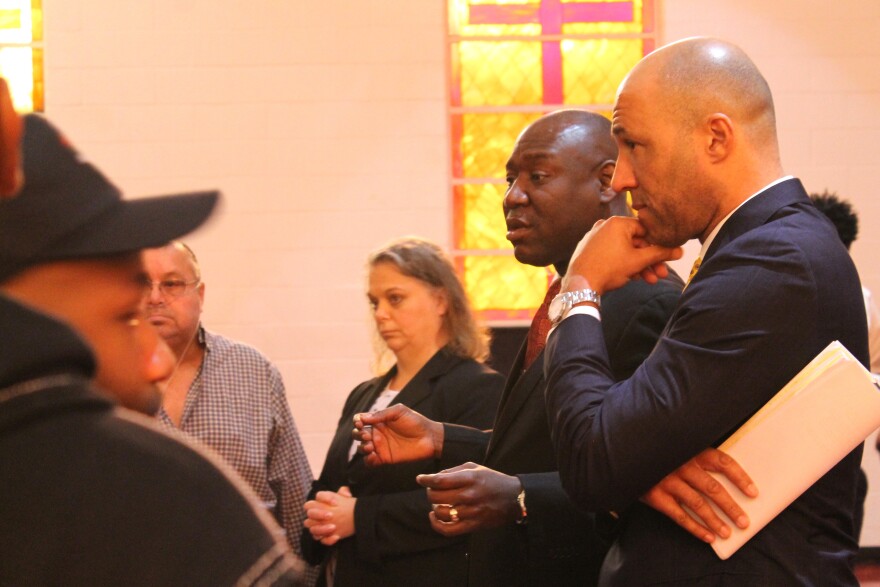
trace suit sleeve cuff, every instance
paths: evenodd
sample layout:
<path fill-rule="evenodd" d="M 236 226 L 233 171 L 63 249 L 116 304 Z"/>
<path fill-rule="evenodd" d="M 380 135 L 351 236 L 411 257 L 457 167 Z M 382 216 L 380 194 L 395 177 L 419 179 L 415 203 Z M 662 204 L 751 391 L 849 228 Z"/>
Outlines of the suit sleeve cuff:
<path fill-rule="evenodd" d="M 586 315 L 594 317 L 601 322 L 601 317 L 599 309 L 592 305 L 583 304 L 585 305 L 574 306 L 563 316 L 562 320 L 551 328 L 547 336 L 548 341 L 550 336 L 558 325 L 563 321 L 572 316 L 577 315 Z"/>

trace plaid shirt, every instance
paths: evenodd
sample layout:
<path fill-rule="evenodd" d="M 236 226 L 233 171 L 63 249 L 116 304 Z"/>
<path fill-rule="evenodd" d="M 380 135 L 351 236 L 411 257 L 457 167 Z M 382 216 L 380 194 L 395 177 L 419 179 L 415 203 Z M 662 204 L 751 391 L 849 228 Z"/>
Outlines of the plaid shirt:
<path fill-rule="evenodd" d="M 256 349 L 209 332 L 200 327 L 198 341 L 206 347 L 205 358 L 187 394 L 180 429 L 220 454 L 246 481 L 283 528 L 294 552 L 301 556 L 300 537 L 305 516 L 303 506 L 312 483 L 312 473 L 287 401 L 281 376 L 276 367 Z M 160 409 L 158 417 L 163 426 L 176 429 L 164 409 Z"/>

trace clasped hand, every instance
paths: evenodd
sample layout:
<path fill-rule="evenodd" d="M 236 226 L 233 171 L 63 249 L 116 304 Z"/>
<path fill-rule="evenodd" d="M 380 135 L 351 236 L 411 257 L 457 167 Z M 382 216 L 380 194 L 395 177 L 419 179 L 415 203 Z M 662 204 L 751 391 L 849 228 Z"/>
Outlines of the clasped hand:
<path fill-rule="evenodd" d="M 313 538 L 326 546 L 331 546 L 340 540 L 353 535 L 355 531 L 354 520 L 354 510 L 357 499 L 353 497 L 348 487 L 343 486 L 337 492 L 327 491 L 317 492 L 314 500 L 307 501 L 304 505 L 306 516 L 303 524 L 310 532 Z"/>

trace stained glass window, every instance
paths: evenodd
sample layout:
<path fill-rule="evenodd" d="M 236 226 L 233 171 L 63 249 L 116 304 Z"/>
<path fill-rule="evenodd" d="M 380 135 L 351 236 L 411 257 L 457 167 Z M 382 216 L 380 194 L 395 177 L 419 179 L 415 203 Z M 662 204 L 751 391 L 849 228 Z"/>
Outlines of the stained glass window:
<path fill-rule="evenodd" d="M 14 107 L 19 111 L 42 111 L 44 107 L 42 13 L 42 0 L 0 0 L 0 74 L 9 84 Z"/>
<path fill-rule="evenodd" d="M 505 165 L 517 136 L 525 126 L 545 113 L 568 106 L 609 114 L 617 87 L 636 62 L 655 47 L 654 0 L 518 0 L 448 0 L 450 72 L 450 124 L 452 140 L 453 253 L 472 302 L 484 319 L 495 324 L 527 321 L 543 299 L 550 274 L 547 269 L 523 265 L 514 260 L 512 247 L 505 238 L 506 229 L 501 206 L 505 188 Z"/>

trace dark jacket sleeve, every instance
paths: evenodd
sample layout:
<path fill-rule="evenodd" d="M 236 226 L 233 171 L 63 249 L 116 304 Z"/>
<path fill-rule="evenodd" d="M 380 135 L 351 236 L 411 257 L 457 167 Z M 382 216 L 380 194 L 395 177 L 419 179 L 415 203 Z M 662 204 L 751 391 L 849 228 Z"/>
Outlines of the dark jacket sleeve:
<path fill-rule="evenodd" d="M 492 430 L 482 430 L 466 426 L 444 423 L 444 437 L 442 453 L 437 466 L 441 470 L 457 466 L 469 461 L 479 463 L 484 461 Z"/>
<path fill-rule="evenodd" d="M 805 263 L 798 248 L 777 243 L 775 250 L 769 245 L 753 247 L 751 257 L 763 257 L 759 262 L 713 257 L 711 268 L 704 263 L 703 275 L 686 289 L 669 329 L 632 377 L 615 385 L 599 322 L 588 316 L 572 316 L 551 334 L 545 357 L 548 413 L 563 484 L 580 506 L 592 509 L 622 510 L 671 471 L 707 447 L 716 446 L 798 371 L 790 366 L 804 364 L 821 348 L 793 347 L 791 341 L 814 341 L 813 320 L 790 320 L 790 316 L 813 316 L 818 306 L 815 284 L 803 269 Z M 779 368 L 779 348 L 787 351 L 786 368 Z"/>
<path fill-rule="evenodd" d="M 592 557 L 593 560 L 577 562 L 592 577 L 596 577 L 613 534 L 614 521 L 607 513 L 591 514 L 580 510 L 563 489 L 559 473 L 551 472 L 518 475 L 526 494 L 528 520 L 524 530 L 527 534 L 532 575 L 538 576 L 546 571 L 545 566 L 573 557 Z M 633 284 L 616 295 L 607 296 L 603 303 L 601 332 L 610 349 L 611 377 L 617 380 L 629 377 L 652 351 L 680 296 L 681 280 L 673 279 L 656 288 L 643 282 Z"/>
<path fill-rule="evenodd" d="M 587 513 L 577 508 L 563 489 L 558 472 L 547 472 L 517 475 L 526 493 L 527 522 L 522 525 L 522 531 L 526 533 L 529 556 L 529 576 L 538 579 L 542 577 L 552 577 L 558 567 L 576 565 L 582 575 L 584 585 L 593 584 L 598 574 L 612 538 L 615 522 L 608 514 L 597 514 Z"/>
<path fill-rule="evenodd" d="M 358 557 L 365 560 L 377 561 L 386 556 L 428 550 L 450 544 L 451 539 L 441 536 L 430 527 L 428 515 L 431 509 L 425 490 L 420 488 L 412 491 L 383 493 L 359 498 L 355 508 L 356 540 Z M 494 417 L 503 384 L 503 376 L 469 360 L 436 381 L 431 393 L 430 409 L 425 409 L 421 412 L 433 419 L 475 428 L 489 428 Z M 440 470 L 434 460 L 423 463 L 425 472 L 436 472 Z"/>

